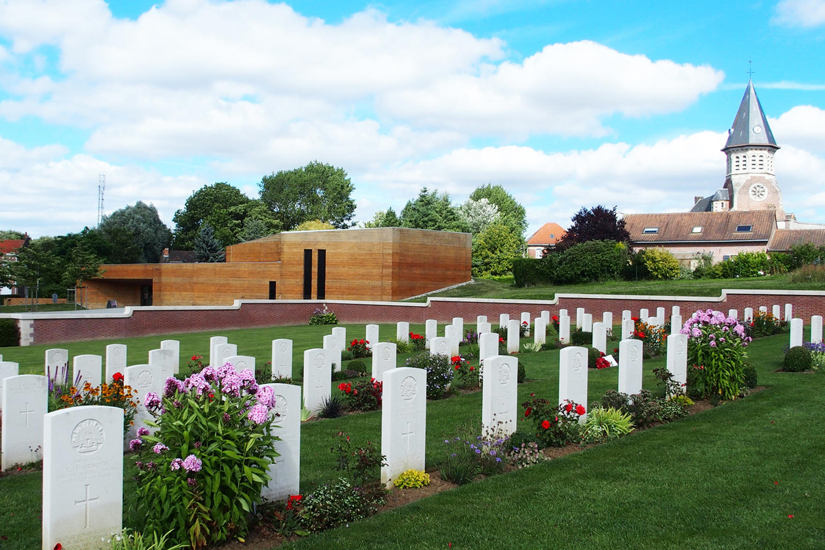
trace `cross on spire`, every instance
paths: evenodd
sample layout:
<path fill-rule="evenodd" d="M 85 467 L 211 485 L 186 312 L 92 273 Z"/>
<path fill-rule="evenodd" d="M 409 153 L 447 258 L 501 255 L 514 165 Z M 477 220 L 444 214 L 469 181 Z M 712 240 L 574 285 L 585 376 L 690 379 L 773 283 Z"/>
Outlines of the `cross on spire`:
<path fill-rule="evenodd" d="M 752 79 L 752 73 L 753 75 L 752 66 L 752 59 L 749 59 L 748 64 L 749 62 L 749 69 L 747 72 L 748 75 L 749 73 L 749 80 Z"/>

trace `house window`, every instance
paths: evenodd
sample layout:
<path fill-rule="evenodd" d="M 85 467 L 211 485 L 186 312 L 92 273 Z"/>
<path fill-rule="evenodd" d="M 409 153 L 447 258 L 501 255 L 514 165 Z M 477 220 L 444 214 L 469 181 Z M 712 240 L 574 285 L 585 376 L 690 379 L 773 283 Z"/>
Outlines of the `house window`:
<path fill-rule="evenodd" d="M 542 258 L 542 251 L 541 249 L 537 249 L 535 252 L 535 258 L 539 259 Z"/>
<path fill-rule="evenodd" d="M 730 259 L 730 255 L 723 255 L 723 261 L 726 261 Z"/>
<path fill-rule="evenodd" d="M 645 227 L 643 231 L 644 234 L 657 234 L 659 229 L 658 227 Z"/>
<path fill-rule="evenodd" d="M 692 228 L 692 233 L 701 233 L 703 229 L 703 227 L 701 226 L 696 226 Z"/>
<path fill-rule="evenodd" d="M 552 239 L 556 238 L 554 236 L 554 234 L 550 234 L 550 238 Z"/>
<path fill-rule="evenodd" d="M 751 232 L 752 230 L 752 225 L 740 225 L 736 227 L 736 232 L 738 233 Z"/>

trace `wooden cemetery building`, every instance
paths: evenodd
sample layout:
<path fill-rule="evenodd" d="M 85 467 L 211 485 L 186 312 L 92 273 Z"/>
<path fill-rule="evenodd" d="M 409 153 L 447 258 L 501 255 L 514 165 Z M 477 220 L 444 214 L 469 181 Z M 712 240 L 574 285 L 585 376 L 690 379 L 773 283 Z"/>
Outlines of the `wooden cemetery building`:
<path fill-rule="evenodd" d="M 471 281 L 471 234 L 402 228 L 361 229 L 287 232 L 226 247 L 226 263 L 176 263 L 103 265 L 103 277 L 84 282 L 89 308 L 103 308 L 112 300 L 119 306 L 231 305 L 235 299 L 278 299 L 287 300 L 318 299 L 395 301 Z"/>

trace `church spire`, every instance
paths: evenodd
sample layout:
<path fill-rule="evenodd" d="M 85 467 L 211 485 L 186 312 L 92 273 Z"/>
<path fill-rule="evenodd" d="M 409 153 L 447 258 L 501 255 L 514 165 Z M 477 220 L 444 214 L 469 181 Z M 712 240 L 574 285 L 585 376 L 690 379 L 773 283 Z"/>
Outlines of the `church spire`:
<path fill-rule="evenodd" d="M 732 127 L 729 131 L 728 139 L 723 151 L 736 147 L 755 145 L 768 146 L 779 150 L 754 88 L 750 79 Z"/>

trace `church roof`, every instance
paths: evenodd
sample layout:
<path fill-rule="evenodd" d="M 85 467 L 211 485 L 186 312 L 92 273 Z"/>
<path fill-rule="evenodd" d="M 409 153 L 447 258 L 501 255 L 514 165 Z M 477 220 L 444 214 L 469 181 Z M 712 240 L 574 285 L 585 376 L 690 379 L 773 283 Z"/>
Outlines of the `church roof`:
<path fill-rule="evenodd" d="M 766 145 L 778 148 L 775 140 L 752 83 L 749 81 L 732 127 L 729 131 L 728 140 L 723 150 L 733 147 L 752 145 Z"/>
<path fill-rule="evenodd" d="M 712 203 L 716 201 L 730 201 L 729 194 L 727 189 L 718 189 L 714 195 L 703 198 L 697 201 L 691 210 L 691 212 L 708 212 L 712 211 Z"/>
<path fill-rule="evenodd" d="M 701 242 L 738 242 L 769 241 L 775 227 L 775 212 L 771 210 L 753 211 L 700 212 L 649 214 L 629 214 L 625 216 L 626 229 L 630 235 L 632 242 L 640 244 L 655 244 Z"/>
<path fill-rule="evenodd" d="M 818 247 L 825 246 L 825 230 L 809 229 L 802 230 L 794 229 L 777 229 L 768 247 L 768 251 L 789 251 L 792 246 L 804 244 L 812 244 Z"/>

